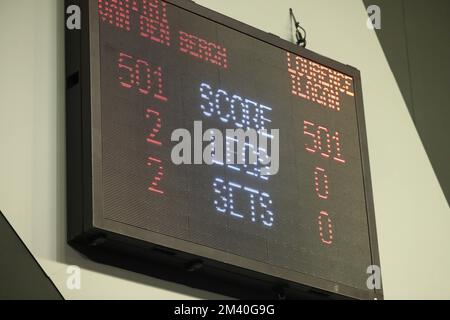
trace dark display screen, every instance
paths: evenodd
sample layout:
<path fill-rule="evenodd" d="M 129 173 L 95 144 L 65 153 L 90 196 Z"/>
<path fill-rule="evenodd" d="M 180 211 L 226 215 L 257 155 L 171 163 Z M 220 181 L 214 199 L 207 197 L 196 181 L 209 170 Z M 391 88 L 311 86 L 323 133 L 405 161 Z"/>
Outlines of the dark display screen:
<path fill-rule="evenodd" d="M 122 225 L 160 234 L 266 264 L 273 268 L 304 274 L 362 290 L 367 290 L 367 269 L 372 263 L 356 102 L 355 81 L 353 77 L 230 28 L 172 4 L 154 0 L 98 0 L 99 19 L 101 139 L 102 218 Z M 218 161 L 211 164 L 174 164 L 171 155 L 177 143 L 170 140 L 174 130 L 185 129 L 192 133 L 192 157 L 194 161 L 194 121 L 202 121 L 201 135 L 209 129 L 279 129 L 279 169 L 277 174 L 264 176 L 261 172 L 261 165 L 233 165 Z"/>

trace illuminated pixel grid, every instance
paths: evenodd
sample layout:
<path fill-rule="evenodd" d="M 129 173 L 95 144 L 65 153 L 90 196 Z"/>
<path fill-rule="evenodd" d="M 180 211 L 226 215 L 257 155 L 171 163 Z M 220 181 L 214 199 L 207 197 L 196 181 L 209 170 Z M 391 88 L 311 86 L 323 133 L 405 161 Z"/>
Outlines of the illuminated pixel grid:
<path fill-rule="evenodd" d="M 103 173 L 105 218 L 124 224 L 167 235 L 294 271 L 308 274 L 366 290 L 366 269 L 371 264 L 353 79 L 328 67 L 272 46 L 159 0 L 98 0 L 100 24 Z M 280 172 L 275 176 L 263 176 L 259 165 L 231 165 L 217 161 L 211 165 L 175 166 L 169 157 L 174 144 L 169 140 L 173 130 L 181 128 L 192 130 L 194 121 L 202 120 L 204 129 L 280 129 Z M 227 139 L 224 148 L 227 157 L 244 157 L 249 151 L 258 154 L 265 151 L 247 143 L 240 154 L 230 152 L 234 140 Z"/>

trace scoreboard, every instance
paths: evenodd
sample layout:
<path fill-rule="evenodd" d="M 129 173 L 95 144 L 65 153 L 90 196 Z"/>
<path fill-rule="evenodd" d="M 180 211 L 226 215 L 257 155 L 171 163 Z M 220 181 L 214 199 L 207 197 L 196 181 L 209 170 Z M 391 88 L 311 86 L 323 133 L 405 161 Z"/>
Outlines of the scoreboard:
<path fill-rule="evenodd" d="M 81 5 L 83 27 L 78 31 L 66 31 L 67 85 L 68 221 L 68 241 L 94 259 L 111 254 L 106 262 L 151 273 L 153 266 L 161 264 L 159 275 L 172 267 L 175 280 L 203 288 L 200 278 L 223 279 L 235 290 L 229 294 L 238 296 L 247 289 L 247 297 L 259 297 L 264 288 L 276 288 L 278 296 L 292 292 L 320 292 L 330 295 L 372 299 L 382 297 L 382 291 L 368 287 L 368 268 L 379 264 L 362 99 L 360 74 L 356 69 L 324 57 L 188 1 L 136 0 L 97 0 L 93 1 L 66 1 L 66 5 Z M 203 164 L 194 159 L 191 164 L 174 162 L 172 155 L 176 143 L 172 136 L 180 128 L 195 134 L 199 121 L 206 132 L 211 128 L 224 132 L 229 129 L 279 130 L 278 171 L 272 175 L 262 175 L 262 164 L 230 164 L 226 160 Z M 227 157 L 230 143 L 227 137 L 223 143 Z M 155 252 L 166 252 L 170 258 L 160 258 Z"/>

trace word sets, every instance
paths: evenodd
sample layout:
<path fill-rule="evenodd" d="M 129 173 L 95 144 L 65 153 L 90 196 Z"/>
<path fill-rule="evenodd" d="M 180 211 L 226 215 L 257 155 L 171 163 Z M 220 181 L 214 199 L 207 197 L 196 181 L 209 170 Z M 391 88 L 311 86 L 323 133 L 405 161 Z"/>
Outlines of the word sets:
<path fill-rule="evenodd" d="M 325 160 L 331 160 L 339 164 L 346 164 L 346 161 L 343 156 L 342 152 L 342 148 L 340 135 L 338 131 L 333 132 L 324 126 L 317 125 L 309 121 L 304 121 L 304 135 L 307 140 L 310 140 L 305 143 L 305 151 L 312 155 L 316 155 Z M 330 197 L 330 181 L 329 176 L 325 169 L 318 166 L 314 170 L 314 188 L 317 201 L 322 203 L 328 201 Z M 332 245 L 334 240 L 334 229 L 332 216 L 326 211 L 322 209 L 317 218 L 320 240 L 325 245 Z"/>
<path fill-rule="evenodd" d="M 148 61 L 141 59 L 137 59 L 128 54 L 121 52 L 118 58 L 118 80 L 121 86 L 126 89 L 133 90 L 142 95 L 151 97 L 159 100 L 167 103 L 168 99 L 164 94 L 162 67 L 154 66 Z M 145 118 L 149 124 L 149 128 L 145 138 L 147 143 L 157 149 L 162 148 L 162 142 L 158 136 L 162 127 L 162 118 L 161 113 L 151 106 L 145 110 Z M 153 173 L 148 190 L 154 193 L 161 194 L 165 194 L 160 185 L 164 175 L 164 166 L 162 160 L 158 157 L 152 155 L 148 156 L 146 165 L 151 169 Z"/>
<path fill-rule="evenodd" d="M 261 221 L 264 226 L 268 227 L 272 227 L 274 222 L 274 215 L 272 209 L 272 201 L 268 193 L 258 191 L 258 190 L 243 186 L 234 182 L 226 182 L 220 178 L 215 178 L 213 185 L 214 191 L 216 195 L 216 199 L 214 202 L 217 212 L 224 214 L 228 214 L 238 219 L 245 219 L 250 218 L 253 223 Z M 237 192 L 241 196 L 247 198 L 250 214 L 239 208 L 237 208 L 235 199 Z"/>

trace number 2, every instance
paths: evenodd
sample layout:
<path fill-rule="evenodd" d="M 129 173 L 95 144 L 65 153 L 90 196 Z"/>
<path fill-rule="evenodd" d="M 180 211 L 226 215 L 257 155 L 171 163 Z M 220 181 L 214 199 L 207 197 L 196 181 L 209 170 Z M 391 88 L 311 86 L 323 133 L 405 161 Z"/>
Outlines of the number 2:
<path fill-rule="evenodd" d="M 160 194 L 164 194 L 164 191 L 163 191 L 159 189 L 159 185 L 163 178 L 164 174 L 164 168 L 161 160 L 151 157 L 149 157 L 148 160 L 147 165 L 152 168 L 157 168 L 156 173 L 153 179 L 149 188 L 149 191 Z"/>
<path fill-rule="evenodd" d="M 150 119 L 156 118 L 155 124 L 154 124 L 153 128 L 147 137 L 147 142 L 153 144 L 160 146 L 162 146 L 161 142 L 157 140 L 155 140 L 157 135 L 158 135 L 161 130 L 162 126 L 162 121 L 160 115 L 160 113 L 155 111 L 151 109 L 147 109 L 146 111 L 146 115 L 145 116 L 147 120 L 152 120 Z"/>

